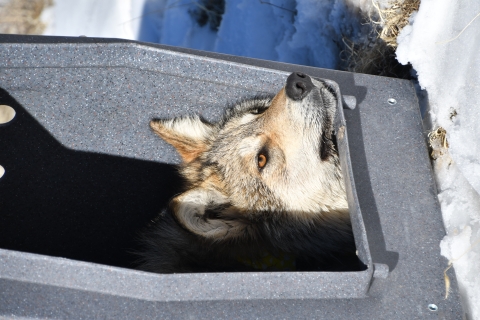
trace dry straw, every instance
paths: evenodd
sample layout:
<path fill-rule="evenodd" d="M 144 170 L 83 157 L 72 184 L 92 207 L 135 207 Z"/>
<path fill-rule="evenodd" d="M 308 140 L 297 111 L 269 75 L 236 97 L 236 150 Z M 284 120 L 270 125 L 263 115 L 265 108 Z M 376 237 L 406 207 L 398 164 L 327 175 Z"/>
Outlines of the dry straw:
<path fill-rule="evenodd" d="M 396 1 L 392 2 L 390 7 L 386 9 L 381 9 L 376 1 L 372 1 L 373 6 L 375 9 L 379 19 L 378 21 L 371 19 L 371 22 L 380 26 L 381 30 L 379 33 L 379 38 L 385 42 L 387 46 L 395 48 L 397 47 L 397 38 L 400 32 L 405 26 L 409 24 L 409 20 L 412 13 L 418 11 L 420 4 L 420 0 L 405 0 L 403 1 Z"/>
<path fill-rule="evenodd" d="M 448 142 L 446 138 L 446 130 L 442 127 L 438 127 L 438 128 L 430 132 L 428 135 L 430 145 L 433 149 L 435 146 L 435 142 L 438 141 L 440 142 L 440 146 L 446 149 L 450 148 L 449 147 Z"/>
<path fill-rule="evenodd" d="M 44 9 L 53 4 L 53 0 L 11 0 L 0 2 L 0 33 L 13 34 L 40 34 L 44 31 L 46 26 L 41 20 L 41 15 Z"/>
<path fill-rule="evenodd" d="M 372 34 L 367 38 L 359 42 L 355 42 L 348 39 L 343 39 L 345 46 L 343 53 L 344 67 L 347 71 L 402 78 L 410 78 L 410 67 L 401 65 L 396 59 L 395 50 L 397 46 L 397 38 L 399 33 L 405 26 L 409 24 L 409 20 L 412 13 L 418 10 L 420 4 L 420 0 L 396 0 L 391 3 L 389 8 L 383 9 L 374 1 L 372 1 L 374 10 L 365 17 L 366 23 L 371 26 Z"/>

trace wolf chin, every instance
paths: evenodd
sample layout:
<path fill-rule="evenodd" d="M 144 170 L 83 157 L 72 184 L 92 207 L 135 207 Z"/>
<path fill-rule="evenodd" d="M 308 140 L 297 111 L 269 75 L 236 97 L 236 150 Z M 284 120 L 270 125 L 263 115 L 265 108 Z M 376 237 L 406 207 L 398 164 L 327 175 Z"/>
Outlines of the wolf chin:
<path fill-rule="evenodd" d="M 333 125 L 338 96 L 327 83 L 296 71 L 289 76 L 284 87 L 274 96 L 262 96 L 241 101 L 228 109 L 219 123 L 210 123 L 196 116 L 152 120 L 150 126 L 157 135 L 176 148 L 183 161 L 178 170 L 185 181 L 183 191 L 170 201 L 168 207 L 162 211 L 142 237 L 141 269 L 161 273 L 267 270 L 353 270 L 358 266 L 345 191 L 336 144 Z M 290 268 L 282 269 L 285 256 L 294 261 Z M 258 262 L 266 259 L 279 262 L 270 265 Z"/>

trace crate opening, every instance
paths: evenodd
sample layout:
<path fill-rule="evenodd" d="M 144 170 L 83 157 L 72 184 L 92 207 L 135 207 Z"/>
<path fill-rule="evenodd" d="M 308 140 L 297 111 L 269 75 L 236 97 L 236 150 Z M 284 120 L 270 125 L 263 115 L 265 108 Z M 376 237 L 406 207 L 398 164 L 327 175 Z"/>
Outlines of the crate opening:
<path fill-rule="evenodd" d="M 1 128 L 3 136 L 9 139 L 1 160 L 7 171 L 0 184 L 2 199 L 1 248 L 135 269 L 138 257 L 133 253 L 139 249 L 139 235 L 174 195 L 180 191 L 182 183 L 175 164 L 153 162 L 91 152 L 72 150 L 59 143 L 37 120 L 6 91 L 1 91 L 1 103 L 11 105 L 17 115 L 7 127 Z M 364 264 L 349 257 L 348 266 L 338 271 L 359 271 L 367 269 Z M 294 271 L 316 271 L 310 267 L 293 267 Z M 262 263 L 253 260 L 253 264 Z"/>

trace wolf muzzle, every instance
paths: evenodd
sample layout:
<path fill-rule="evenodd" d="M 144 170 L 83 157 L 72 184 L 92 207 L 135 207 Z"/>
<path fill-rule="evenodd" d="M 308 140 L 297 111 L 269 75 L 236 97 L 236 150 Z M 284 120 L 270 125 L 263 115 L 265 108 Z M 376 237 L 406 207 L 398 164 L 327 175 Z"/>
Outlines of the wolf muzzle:
<path fill-rule="evenodd" d="M 310 91 L 314 88 L 314 84 L 312 82 L 311 78 L 303 73 L 299 72 L 293 72 L 287 79 L 285 90 L 286 93 L 289 98 L 296 101 L 301 100 L 307 96 Z"/>

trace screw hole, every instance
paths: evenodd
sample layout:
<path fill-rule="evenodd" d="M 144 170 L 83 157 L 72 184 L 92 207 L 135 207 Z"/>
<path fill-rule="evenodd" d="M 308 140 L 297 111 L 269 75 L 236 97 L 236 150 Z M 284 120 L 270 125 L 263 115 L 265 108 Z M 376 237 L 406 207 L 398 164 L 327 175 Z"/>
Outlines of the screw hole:
<path fill-rule="evenodd" d="M 428 307 L 429 310 L 432 311 L 436 311 L 438 310 L 438 306 L 434 304 L 429 304 Z"/>
<path fill-rule="evenodd" d="M 396 99 L 390 98 L 389 98 L 387 102 L 388 102 L 389 105 L 395 105 L 397 103 Z"/>
<path fill-rule="evenodd" d="M 11 121 L 15 116 L 15 110 L 11 107 L 7 105 L 0 105 L 0 125 L 3 124 L 5 124 Z"/>

